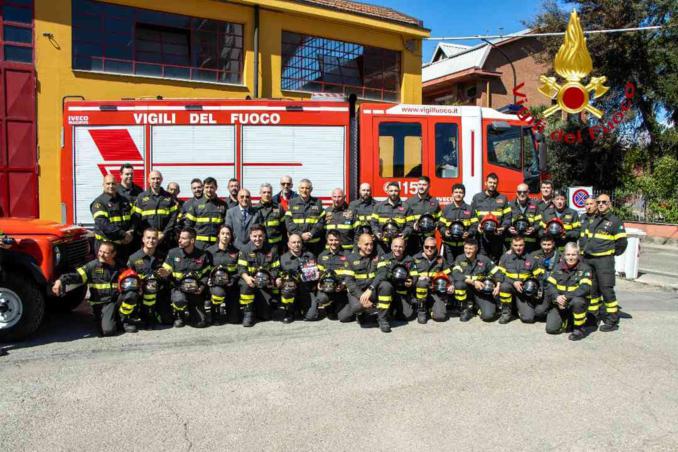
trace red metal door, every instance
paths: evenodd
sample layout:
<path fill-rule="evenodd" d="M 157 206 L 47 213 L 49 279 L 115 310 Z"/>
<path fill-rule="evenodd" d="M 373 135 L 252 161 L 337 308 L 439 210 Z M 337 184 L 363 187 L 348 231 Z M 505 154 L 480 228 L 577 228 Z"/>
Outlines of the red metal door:
<path fill-rule="evenodd" d="M 0 169 L 0 207 L 2 216 L 37 217 L 39 213 L 38 200 L 38 177 L 36 135 L 36 109 L 35 104 L 36 82 L 33 53 L 33 2 L 24 0 L 0 0 Z"/>

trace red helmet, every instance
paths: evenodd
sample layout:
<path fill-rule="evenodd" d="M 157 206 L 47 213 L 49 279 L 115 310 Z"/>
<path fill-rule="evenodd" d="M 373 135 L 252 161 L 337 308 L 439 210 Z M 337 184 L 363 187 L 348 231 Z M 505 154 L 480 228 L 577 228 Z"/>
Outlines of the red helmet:
<path fill-rule="evenodd" d="M 437 272 L 432 279 L 431 284 L 433 291 L 439 294 L 443 294 L 447 293 L 447 289 L 451 283 L 448 275 L 443 272 Z"/>
<path fill-rule="evenodd" d="M 565 232 L 564 223 L 558 218 L 553 218 L 547 223 L 546 230 L 547 234 L 554 238 L 558 238 L 562 236 Z"/>
<path fill-rule="evenodd" d="M 126 269 L 119 274 L 118 281 L 118 290 L 120 293 L 134 291 L 139 291 L 141 287 L 141 279 L 137 272 L 132 269 Z"/>
<path fill-rule="evenodd" d="M 497 218 L 494 214 L 489 213 L 482 218 L 480 225 L 482 232 L 488 234 L 495 234 L 499 226 L 499 222 Z"/>

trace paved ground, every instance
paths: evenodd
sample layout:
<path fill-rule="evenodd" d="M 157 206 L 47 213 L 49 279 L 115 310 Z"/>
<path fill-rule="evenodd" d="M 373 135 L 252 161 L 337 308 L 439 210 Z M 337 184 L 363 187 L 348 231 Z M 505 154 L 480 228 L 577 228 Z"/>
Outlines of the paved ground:
<path fill-rule="evenodd" d="M 669 289 L 678 290 L 678 247 L 644 242 L 641 243 L 640 252 L 639 267 L 640 271 L 639 282 L 654 285 L 659 285 Z"/>
<path fill-rule="evenodd" d="M 484 324 L 477 319 L 463 325 L 456 319 L 446 323 L 397 327 L 392 334 L 331 322 L 258 325 L 251 329 L 231 325 L 217 328 L 155 331 L 104 339 L 90 337 L 90 319 L 84 312 L 52 319 L 37 340 L 10 348 L 10 355 L 0 359 L 0 401 L 2 450 L 343 450 L 502 449 L 539 450 L 678 450 L 678 335 L 678 297 L 674 292 L 656 291 L 623 282 L 619 299 L 632 318 L 625 320 L 619 333 L 593 333 L 584 341 L 572 344 L 563 336 L 546 336 L 542 325 Z"/>

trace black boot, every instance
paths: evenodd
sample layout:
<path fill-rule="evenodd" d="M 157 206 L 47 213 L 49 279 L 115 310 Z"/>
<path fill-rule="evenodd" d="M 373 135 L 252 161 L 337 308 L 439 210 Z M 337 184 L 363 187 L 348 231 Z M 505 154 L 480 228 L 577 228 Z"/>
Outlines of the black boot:
<path fill-rule="evenodd" d="M 243 326 L 246 327 L 250 327 L 254 326 L 255 322 L 254 313 L 251 305 L 248 305 L 244 307 L 243 319 Z"/>
<path fill-rule="evenodd" d="M 175 315 L 174 326 L 176 328 L 180 328 L 185 326 L 185 316 L 184 311 L 175 311 Z"/>
<path fill-rule="evenodd" d="M 225 306 L 225 302 L 217 305 L 212 305 L 212 325 L 222 325 L 226 323 L 227 315 L 226 307 Z"/>
<path fill-rule="evenodd" d="M 390 323 L 388 317 L 388 311 L 386 310 L 380 310 L 378 314 L 377 320 L 379 328 L 380 328 L 381 332 L 385 333 L 389 333 L 391 332 L 391 328 Z"/>
<path fill-rule="evenodd" d="M 417 320 L 419 324 L 426 324 L 428 319 L 428 317 L 425 305 L 423 303 L 419 303 L 418 306 Z"/>
<path fill-rule="evenodd" d="M 610 332 L 615 331 L 619 329 L 619 319 L 617 314 L 609 314 L 603 319 L 603 324 L 599 327 L 599 331 L 604 332 Z"/>
<path fill-rule="evenodd" d="M 586 336 L 582 328 L 576 327 L 574 327 L 570 335 L 568 337 L 569 340 L 573 341 L 577 341 L 582 339 Z"/>
<path fill-rule="evenodd" d="M 502 303 L 501 310 L 501 315 L 499 319 L 499 324 L 506 324 L 513 320 L 513 315 L 511 309 L 511 304 L 509 303 Z"/>
<path fill-rule="evenodd" d="M 283 316 L 282 323 L 288 324 L 293 322 L 294 320 L 294 311 L 292 306 L 287 306 L 283 308 Z"/>
<path fill-rule="evenodd" d="M 216 310 L 216 306 L 213 306 L 211 300 L 210 299 L 206 300 L 205 299 L 203 306 L 204 306 L 205 318 L 205 324 L 210 325 L 212 324 L 214 316 Z"/>
<path fill-rule="evenodd" d="M 473 311 L 474 306 L 472 302 L 470 302 L 462 312 L 460 316 L 460 321 L 463 322 L 467 322 L 473 318 L 474 316 L 474 309 Z"/>
<path fill-rule="evenodd" d="M 138 332 L 138 328 L 137 327 L 129 316 L 124 316 L 122 319 L 123 328 L 126 333 L 134 333 Z"/>
<path fill-rule="evenodd" d="M 156 329 L 157 323 L 157 315 L 154 308 L 149 306 L 145 306 L 143 310 L 143 317 L 146 329 L 151 330 Z"/>

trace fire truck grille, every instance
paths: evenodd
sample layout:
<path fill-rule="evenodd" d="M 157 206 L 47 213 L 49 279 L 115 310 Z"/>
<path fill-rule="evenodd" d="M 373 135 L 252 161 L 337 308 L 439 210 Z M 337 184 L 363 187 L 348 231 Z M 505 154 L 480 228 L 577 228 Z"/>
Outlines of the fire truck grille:
<path fill-rule="evenodd" d="M 87 261 L 90 250 L 89 240 L 84 237 L 83 238 L 71 241 L 60 245 L 60 249 L 62 254 L 61 262 L 59 266 L 60 269 L 69 270 L 79 266 L 84 265 Z"/>

